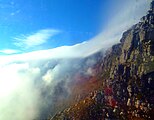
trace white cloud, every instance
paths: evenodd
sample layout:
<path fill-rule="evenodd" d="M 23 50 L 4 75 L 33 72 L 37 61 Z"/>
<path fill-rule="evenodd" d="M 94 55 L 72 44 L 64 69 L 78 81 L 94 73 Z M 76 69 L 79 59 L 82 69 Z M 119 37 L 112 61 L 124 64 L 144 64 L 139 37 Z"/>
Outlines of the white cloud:
<path fill-rule="evenodd" d="M 108 22 L 107 26 L 104 31 L 104 34 L 115 34 L 115 35 L 120 33 L 121 34 L 126 30 L 130 28 L 133 25 L 139 22 L 141 17 L 142 17 L 147 14 L 146 13 L 148 10 L 149 9 L 151 0 L 131 0 L 127 1 L 122 1 L 123 3 L 123 5 L 119 7 L 121 8 L 117 13 L 113 15 L 112 19 Z"/>
<path fill-rule="evenodd" d="M 2 49 L 4 50 L 0 50 L 0 53 L 5 54 L 14 54 L 20 52 L 18 50 L 10 49 Z"/>
<path fill-rule="evenodd" d="M 15 42 L 14 45 L 18 46 L 19 47 L 24 48 L 26 49 L 35 47 L 43 44 L 47 42 L 48 38 L 49 39 L 60 32 L 60 31 L 52 29 L 44 29 L 42 30 L 41 30 L 33 34 L 29 35 L 25 35 L 18 37 L 14 38 Z"/>
<path fill-rule="evenodd" d="M 48 84 L 50 84 L 53 79 L 53 77 L 52 70 L 48 70 L 47 73 L 41 78 Z"/>
<path fill-rule="evenodd" d="M 39 113 L 40 105 L 39 101 L 41 101 L 40 97 L 39 92 L 34 86 L 34 81 L 35 79 L 40 73 L 38 69 L 39 68 L 32 68 L 27 62 L 19 64 L 15 63 L 7 65 L 4 67 L 0 66 L 0 78 L 1 76 L 0 83 L 0 111 L 1 115 L 0 116 L 0 120 L 11 120 L 9 119 L 16 120 L 31 120 L 37 117 Z"/>

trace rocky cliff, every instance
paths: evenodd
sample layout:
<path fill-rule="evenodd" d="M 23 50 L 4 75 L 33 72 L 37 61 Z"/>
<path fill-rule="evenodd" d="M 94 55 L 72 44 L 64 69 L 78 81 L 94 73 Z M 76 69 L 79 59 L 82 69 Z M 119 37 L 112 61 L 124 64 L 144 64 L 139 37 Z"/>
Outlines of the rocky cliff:
<path fill-rule="evenodd" d="M 96 74 L 98 79 L 99 77 L 102 82 L 102 86 L 101 90 L 96 90 L 90 93 L 85 99 L 66 109 L 58 114 L 51 119 L 56 120 L 85 120 L 116 119 L 120 119 L 127 120 L 125 119 L 150 120 L 154 120 L 154 114 L 153 116 L 154 110 L 154 1 L 151 2 L 151 7 L 146 16 L 142 17 L 140 22 L 133 26 L 128 30 L 124 32 L 119 44 L 114 45 L 111 49 L 107 51 L 105 56 L 99 63 L 97 67 L 99 73 Z"/>
<path fill-rule="evenodd" d="M 119 44 L 113 46 L 111 50 L 106 56 L 103 63 L 103 67 L 104 71 L 110 71 L 110 77 L 114 78 L 113 77 L 115 70 L 116 72 L 117 66 L 118 64 L 122 64 L 124 68 L 126 65 L 130 65 L 131 71 L 131 73 L 135 72 L 136 74 L 141 75 L 144 73 L 142 72 L 146 73 L 150 72 L 154 70 L 154 13 L 152 7 L 151 10 L 149 10 L 147 15 L 141 18 L 141 22 L 140 22 L 125 32 L 124 32 Z"/>

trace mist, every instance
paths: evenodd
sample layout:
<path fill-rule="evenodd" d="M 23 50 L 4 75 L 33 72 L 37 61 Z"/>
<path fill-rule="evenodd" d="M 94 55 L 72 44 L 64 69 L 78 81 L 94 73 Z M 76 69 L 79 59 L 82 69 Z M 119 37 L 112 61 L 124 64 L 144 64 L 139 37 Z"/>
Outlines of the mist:
<path fill-rule="evenodd" d="M 0 120 L 32 120 L 37 119 L 44 118 L 50 115 L 54 115 L 59 109 L 57 108 L 56 104 L 62 101 L 69 100 L 71 93 L 70 86 L 75 82 L 74 75 L 79 72 L 86 76 L 90 76 L 93 75 L 91 69 L 98 61 L 98 59 L 94 57 L 88 57 L 90 56 L 100 51 L 101 51 L 102 57 L 101 59 L 103 59 L 105 51 L 110 48 L 113 44 L 118 43 L 123 32 L 129 28 L 134 24 L 139 21 L 140 17 L 144 15 L 147 10 L 149 6 L 150 1 L 140 0 L 137 5 L 137 8 L 131 7 L 134 2 L 131 2 L 125 6 L 125 11 L 119 11 L 117 15 L 113 17 L 106 27 L 107 28 L 103 28 L 102 32 L 93 38 L 82 43 L 77 44 L 72 46 L 62 46 L 57 48 L 45 50 L 35 51 L 27 53 L 17 54 L 4 56 L 0 56 L 0 111 Z"/>

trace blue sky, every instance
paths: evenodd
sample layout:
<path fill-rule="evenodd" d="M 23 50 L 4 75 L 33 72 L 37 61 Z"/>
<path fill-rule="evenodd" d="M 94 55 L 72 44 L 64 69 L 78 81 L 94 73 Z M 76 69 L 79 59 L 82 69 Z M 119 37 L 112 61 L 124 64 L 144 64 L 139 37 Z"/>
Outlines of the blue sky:
<path fill-rule="evenodd" d="M 48 38 L 48 44 L 46 44 L 46 48 L 51 48 L 63 45 L 72 45 L 83 41 L 89 39 L 94 36 L 99 32 L 100 19 L 101 9 L 103 4 L 102 4 L 101 0 L 95 0 L 97 1 L 89 0 L 31 0 L 27 1 L 23 0 L 7 0 L 3 1 L 0 1 L 0 33 L 1 41 L 0 48 L 2 49 L 11 48 L 18 49 L 17 47 L 13 45 L 14 39 L 14 38 L 18 38 L 18 37 L 22 39 L 23 36 L 33 35 L 41 30 L 45 30 L 48 29 L 59 31 L 55 35 Z"/>
<path fill-rule="evenodd" d="M 22 0 L 0 0 L 0 48 L 1 52 L 7 53 L 24 52 L 28 52 L 38 50 L 49 49 L 62 46 L 69 45 L 74 45 L 81 42 L 86 41 L 94 37 L 99 34 L 102 30 L 106 28 L 107 25 L 119 11 L 121 11 L 122 6 L 127 5 L 128 2 L 121 0 L 62 0 L 26 0 L 28 1 Z"/>

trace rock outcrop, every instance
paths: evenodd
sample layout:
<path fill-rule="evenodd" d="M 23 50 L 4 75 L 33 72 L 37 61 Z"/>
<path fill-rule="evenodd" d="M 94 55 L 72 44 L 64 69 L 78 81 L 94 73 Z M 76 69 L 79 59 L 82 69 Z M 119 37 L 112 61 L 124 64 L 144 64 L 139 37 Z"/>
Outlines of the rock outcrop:
<path fill-rule="evenodd" d="M 114 73 L 117 67 L 116 67 L 119 63 L 124 65 L 125 66 L 129 64 L 132 69 L 131 68 L 131 72 L 134 72 L 141 76 L 144 73 L 142 72 L 146 73 L 150 72 L 154 70 L 154 6 L 154 2 L 152 2 L 151 5 L 151 9 L 149 10 L 147 15 L 141 18 L 141 22 L 140 22 L 125 32 L 124 32 L 122 37 L 120 41 L 122 43 L 113 46 L 112 49 L 112 51 L 107 55 L 106 56 L 103 63 L 104 63 L 105 66 L 102 66 L 105 71 L 110 71 L 110 77 L 113 78 Z"/>

